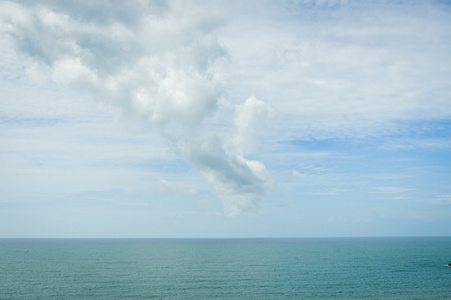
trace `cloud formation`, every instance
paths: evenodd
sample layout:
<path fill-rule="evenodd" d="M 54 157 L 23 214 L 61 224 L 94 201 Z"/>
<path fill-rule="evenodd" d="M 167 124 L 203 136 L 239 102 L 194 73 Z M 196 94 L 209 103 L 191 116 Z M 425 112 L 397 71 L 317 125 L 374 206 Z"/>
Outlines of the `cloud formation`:
<path fill-rule="evenodd" d="M 257 99 L 253 96 L 251 96 L 243 103 L 236 106 L 235 123 L 237 131 L 236 137 L 233 139 L 236 146 L 244 151 L 253 149 L 255 147 L 256 129 L 260 130 L 268 125 L 266 124 L 273 115 L 273 111 L 271 107 L 263 101 Z"/>
<path fill-rule="evenodd" d="M 216 137 L 212 137 L 201 141 L 193 141 L 189 144 L 187 156 L 190 161 L 200 168 L 214 189 L 224 200 L 224 204 L 225 212 L 229 215 L 235 215 L 244 210 L 256 210 L 259 205 L 259 201 L 271 188 L 272 183 L 271 178 L 264 165 L 258 161 L 252 160 L 248 160 L 242 156 L 228 149 L 220 138 Z"/>
<path fill-rule="evenodd" d="M 264 5 L 251 1 L 132 1 L 95 1 L 91 3 L 75 1 L 0 1 L 0 28 L 4 45 L 14 45 L 20 54 L 21 64 L 33 78 L 71 87 L 78 91 L 86 91 L 96 100 L 119 110 L 135 119 L 141 119 L 158 131 L 175 153 L 195 167 L 206 177 L 212 188 L 223 200 L 227 214 L 234 215 L 244 210 L 254 210 L 273 185 L 269 172 L 257 156 L 275 173 L 279 167 L 292 171 L 293 177 L 324 173 L 320 167 L 305 170 L 313 162 L 295 163 L 298 159 L 319 160 L 331 159 L 334 151 L 321 149 L 321 141 L 363 139 L 373 137 L 384 139 L 382 150 L 449 149 L 448 131 L 451 108 L 449 83 L 451 79 L 449 5 L 440 2 L 342 1 L 264 1 Z M 433 136 L 439 122 L 442 129 Z M 428 132 L 429 138 L 425 140 L 422 132 Z M 392 141 L 398 135 L 404 138 Z M 319 145 L 306 143 L 320 141 Z M 263 131 L 265 140 L 260 144 Z"/>
<path fill-rule="evenodd" d="M 70 1 L 64 2 L 45 1 L 22 4 L 8 2 L 2 3 L 3 19 L 5 23 L 2 26 L 12 39 L 18 49 L 33 59 L 31 63 L 43 74 L 55 82 L 73 86 L 91 91 L 97 99 L 135 113 L 152 123 L 163 125 L 176 122 L 181 128 L 196 126 L 210 116 L 217 107 L 217 103 L 222 93 L 220 74 L 216 70 L 217 61 L 226 56 L 226 52 L 211 32 L 220 24 L 203 11 L 196 11 L 196 5 L 187 6 L 186 2 L 136 2 L 130 5 L 118 2 L 113 5 L 100 5 L 105 3 L 78 5 Z"/>
<path fill-rule="evenodd" d="M 277 122 L 271 125 L 281 135 L 298 139 L 365 137 L 405 131 L 411 122 L 449 119 L 451 115 L 450 94 L 451 67 L 448 62 L 451 49 L 449 34 L 451 26 L 449 21 L 450 7 L 439 1 L 409 2 L 376 1 L 275 1 L 268 5 L 255 8 L 255 12 L 237 18 L 225 31 L 229 53 L 240 67 L 232 70 L 237 98 L 247 97 L 246 92 L 251 89 L 257 98 L 262 98 L 276 110 Z"/>
<path fill-rule="evenodd" d="M 211 137 L 201 134 L 202 128 L 218 110 L 225 92 L 221 67 L 228 58 L 227 50 L 218 42 L 215 30 L 224 24 L 224 20 L 218 8 L 210 4 L 187 1 L 138 1 L 131 3 L 116 1 L 99 1 L 81 4 L 77 1 L 28 1 L 7 1 L 0 4 L 2 31 L 21 53 L 25 55 L 29 70 L 36 76 L 88 92 L 97 100 L 115 107 L 132 116 L 141 118 L 161 131 L 170 146 L 204 174 L 213 188 L 223 200 L 227 215 L 236 215 L 242 211 L 257 208 L 259 199 L 267 193 L 270 180 L 269 174 L 262 163 L 244 158 L 238 148 L 253 139 L 255 118 L 265 113 L 266 108 L 263 102 L 252 98 L 237 108 L 238 145 L 229 144 L 228 139 L 216 134 Z"/>

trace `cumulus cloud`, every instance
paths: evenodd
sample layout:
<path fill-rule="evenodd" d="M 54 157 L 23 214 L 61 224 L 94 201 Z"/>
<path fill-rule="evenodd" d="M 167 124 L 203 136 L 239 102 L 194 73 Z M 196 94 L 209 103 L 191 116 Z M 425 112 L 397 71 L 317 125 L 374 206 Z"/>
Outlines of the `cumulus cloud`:
<path fill-rule="evenodd" d="M 23 65 L 36 78 L 46 78 L 53 82 L 87 92 L 100 102 L 120 109 L 125 114 L 144 120 L 160 132 L 175 152 L 200 170 L 223 201 L 226 212 L 231 215 L 258 207 L 259 201 L 271 188 L 271 176 L 262 163 L 245 157 L 254 150 L 263 129 L 272 141 L 290 140 L 303 141 L 330 138 L 382 136 L 400 132 L 415 122 L 447 120 L 451 115 L 449 83 L 451 79 L 449 5 L 428 2 L 411 4 L 388 1 L 366 2 L 350 1 L 265 1 L 265 5 L 239 1 L 84 1 L 0 1 L 0 27 L 2 38 L 20 52 Z M 449 148 L 446 138 L 419 143 L 408 141 L 388 147 L 397 148 Z M 324 157 L 324 151 L 297 155 Z M 269 118 L 272 126 L 264 127 Z M 298 178 L 302 173 L 292 172 Z"/>
<path fill-rule="evenodd" d="M 236 146 L 244 150 L 251 149 L 255 146 L 256 130 L 261 130 L 272 115 L 272 110 L 270 106 L 263 101 L 257 99 L 253 96 L 251 96 L 243 103 L 236 106 L 235 122 L 237 130 L 237 134 L 234 140 Z"/>
<path fill-rule="evenodd" d="M 227 215 L 235 215 L 244 210 L 257 209 L 259 201 L 268 191 L 271 179 L 264 165 L 260 162 L 244 158 L 239 150 L 255 136 L 254 128 L 269 111 L 263 101 L 250 98 L 237 108 L 236 124 L 238 132 L 236 144 L 230 143 L 230 139 L 217 134 L 210 137 L 201 134 L 202 128 L 216 113 L 225 94 L 222 66 L 228 59 L 228 54 L 224 46 L 219 42 L 215 31 L 224 24 L 224 17 L 217 7 L 206 2 L 178 1 L 100 1 L 81 3 L 77 1 L 7 1 L 0 4 L 0 19 L 2 31 L 26 59 L 26 67 L 43 78 L 88 92 L 98 101 L 121 109 L 124 113 L 141 118 L 160 130 L 173 150 L 199 169 L 223 201 Z"/>
<path fill-rule="evenodd" d="M 184 2 L 135 2 L 131 4 L 98 2 L 94 5 L 76 5 L 73 1 L 58 2 L 43 2 L 31 2 L 24 5 L 8 2 L 2 4 L 2 12 L 13 12 L 3 16 L 3 26 L 20 51 L 33 58 L 32 62 L 46 76 L 56 82 L 89 90 L 100 100 L 113 105 L 117 105 L 142 117 L 153 123 L 160 125 L 174 123 L 183 128 L 196 126 L 211 115 L 216 108 L 218 100 L 222 95 L 220 72 L 216 70 L 219 61 L 228 55 L 211 32 L 221 23 L 203 11 L 199 11 L 196 5 L 189 6 Z"/>
<path fill-rule="evenodd" d="M 192 141 L 189 145 L 186 157 L 202 170 L 209 182 L 214 189 L 223 199 L 224 209 L 227 214 L 233 216 L 244 210 L 256 210 L 259 206 L 259 200 L 270 191 L 272 184 L 271 177 L 263 164 L 254 160 L 249 160 L 227 148 L 219 137 L 211 137 L 201 141 Z"/>

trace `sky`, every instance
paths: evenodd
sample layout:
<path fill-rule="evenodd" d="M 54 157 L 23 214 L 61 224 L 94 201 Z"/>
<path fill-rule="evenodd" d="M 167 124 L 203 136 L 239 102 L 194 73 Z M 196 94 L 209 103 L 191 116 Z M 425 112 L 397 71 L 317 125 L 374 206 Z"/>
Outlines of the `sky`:
<path fill-rule="evenodd" d="M 451 2 L 441 1 L 262 0 L 258 1 L 105 1 L 0 0 L 0 238 L 157 238 L 451 236 Z"/>

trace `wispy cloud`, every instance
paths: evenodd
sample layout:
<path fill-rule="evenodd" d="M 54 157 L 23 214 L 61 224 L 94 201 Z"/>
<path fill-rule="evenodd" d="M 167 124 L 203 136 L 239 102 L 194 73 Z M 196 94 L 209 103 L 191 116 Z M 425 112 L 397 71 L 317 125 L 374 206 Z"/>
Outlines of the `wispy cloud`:
<path fill-rule="evenodd" d="M 432 149 L 437 149 L 441 150 L 446 149 L 451 149 L 451 140 L 448 138 L 434 138 L 422 137 L 420 138 L 408 138 L 396 139 L 389 141 L 385 144 L 380 147 L 383 149 L 397 149 L 401 150 Z"/>
<path fill-rule="evenodd" d="M 318 192 L 316 192 L 317 195 L 328 196 L 336 196 L 341 194 L 344 193 L 350 192 L 352 190 L 346 189 L 334 188 L 336 189 L 328 189 L 322 190 Z"/>
<path fill-rule="evenodd" d="M 300 177 L 301 178 L 307 176 L 306 174 L 300 173 L 300 172 L 296 170 L 292 170 L 292 176 L 296 177 Z"/>
<path fill-rule="evenodd" d="M 378 1 L 369 3 L 359 2 L 346 3 L 336 2 L 331 6 L 321 2 L 286 2 L 268 7 L 266 11 L 252 18 L 235 19 L 226 29 L 228 49 L 231 56 L 240 67 L 232 70 L 236 86 L 235 93 L 240 96 L 247 90 L 258 90 L 257 97 L 262 97 L 275 108 L 279 116 L 279 132 L 300 138 L 362 137 L 398 132 L 400 121 L 408 122 L 449 118 L 451 111 L 447 82 L 450 78 L 450 65 L 442 62 L 448 61 L 451 45 L 447 38 L 451 25 L 445 21 L 449 16 L 449 7 L 424 3 L 413 5 L 401 2 Z M 278 22 L 279 18 L 284 18 L 287 22 Z"/>
<path fill-rule="evenodd" d="M 402 193 L 413 190 L 411 189 L 400 187 L 394 187 L 382 186 L 384 187 L 380 187 L 374 188 L 375 192 L 373 193 L 391 194 L 398 194 Z"/>
<path fill-rule="evenodd" d="M 451 195 L 442 195 L 431 199 L 431 202 L 437 204 L 451 204 Z"/>

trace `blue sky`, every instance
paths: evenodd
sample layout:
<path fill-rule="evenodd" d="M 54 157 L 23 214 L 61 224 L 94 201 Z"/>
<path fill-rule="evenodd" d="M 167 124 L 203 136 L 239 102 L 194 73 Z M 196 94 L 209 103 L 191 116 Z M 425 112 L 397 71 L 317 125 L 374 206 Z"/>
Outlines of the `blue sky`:
<path fill-rule="evenodd" d="M 74 1 L 1 1 L 0 10 L 0 237 L 246 237 L 451 235 L 451 5 L 442 1 L 210 1 L 97 1 L 82 3 Z"/>

